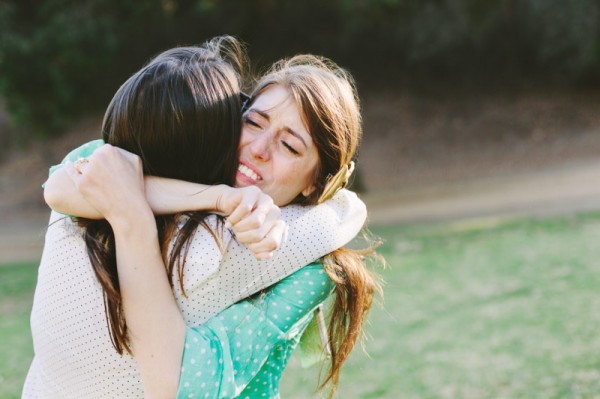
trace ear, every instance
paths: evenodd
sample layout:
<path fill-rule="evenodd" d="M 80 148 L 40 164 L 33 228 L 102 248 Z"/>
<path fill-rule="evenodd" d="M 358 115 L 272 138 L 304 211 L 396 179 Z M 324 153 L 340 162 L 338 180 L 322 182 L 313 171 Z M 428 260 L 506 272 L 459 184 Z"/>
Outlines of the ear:
<path fill-rule="evenodd" d="M 314 192 L 316 188 L 314 185 L 311 185 L 307 187 L 300 193 L 305 197 L 307 197 L 309 196 Z"/>

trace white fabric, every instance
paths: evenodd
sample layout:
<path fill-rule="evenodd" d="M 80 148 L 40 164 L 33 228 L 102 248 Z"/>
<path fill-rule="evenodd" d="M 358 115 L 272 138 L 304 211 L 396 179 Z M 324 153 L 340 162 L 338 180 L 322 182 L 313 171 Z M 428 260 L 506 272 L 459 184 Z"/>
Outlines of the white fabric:
<path fill-rule="evenodd" d="M 143 398 L 143 388 L 134 358 L 127 355 L 119 356 L 112 346 L 105 316 L 102 290 L 91 268 L 81 230 L 68 217 L 52 212 L 40 266 L 31 319 L 31 325 L 35 355 L 24 386 L 22 398 Z M 201 324 L 230 305 L 282 279 L 305 265 L 346 244 L 360 231 L 366 219 L 366 207 L 354 193 L 342 189 L 332 200 L 315 207 L 288 206 L 282 209 L 282 216 L 290 228 L 287 239 L 271 261 L 257 261 L 247 249 L 235 241 L 226 230 L 223 242 L 226 251 L 223 255 L 212 236 L 201 227 L 190 242 L 183 280 L 188 299 L 182 295 L 177 278 L 174 278 L 175 296 L 187 324 L 193 326 Z M 212 217 L 208 219 L 214 227 L 216 218 Z"/>

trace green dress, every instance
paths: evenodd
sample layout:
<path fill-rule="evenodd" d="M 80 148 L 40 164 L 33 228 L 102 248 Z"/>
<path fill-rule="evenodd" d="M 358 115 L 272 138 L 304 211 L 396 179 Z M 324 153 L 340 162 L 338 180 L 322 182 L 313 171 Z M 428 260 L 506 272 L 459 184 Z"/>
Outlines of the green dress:
<path fill-rule="evenodd" d="M 254 298 L 244 300 L 231 306 L 201 326 L 187 329 L 177 398 L 279 398 L 279 383 L 284 369 L 292 353 L 313 316 L 313 311 L 332 293 L 333 285 L 320 263 L 311 263 Z"/>

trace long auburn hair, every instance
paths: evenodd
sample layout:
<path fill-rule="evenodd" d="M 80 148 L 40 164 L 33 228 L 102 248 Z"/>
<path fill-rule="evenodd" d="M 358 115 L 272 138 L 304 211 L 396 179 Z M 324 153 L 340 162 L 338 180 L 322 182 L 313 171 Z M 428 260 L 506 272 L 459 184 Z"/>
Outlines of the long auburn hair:
<path fill-rule="evenodd" d="M 178 179 L 205 184 L 223 184 L 234 185 L 241 125 L 240 81 L 246 61 L 244 48 L 234 37 L 222 36 L 208 41 L 201 46 L 179 47 L 164 51 L 126 81 L 116 92 L 105 113 L 102 129 L 104 141 L 136 154 L 142 158 L 144 174 Z M 84 239 L 93 269 L 103 289 L 106 318 L 113 345 L 119 354 L 131 353 L 126 322 L 123 314 L 117 269 L 114 234 L 107 220 L 78 219 L 78 224 L 84 228 Z M 186 212 L 182 214 L 155 216 L 163 255 L 171 284 L 174 270 L 182 277 L 185 258 L 186 244 L 201 224 L 217 239 L 205 220 L 208 212 Z"/>
<path fill-rule="evenodd" d="M 318 151 L 319 161 L 313 179 L 315 189 L 307 198 L 300 194 L 293 202 L 302 205 L 314 205 L 318 202 L 330 177 L 335 175 L 344 165 L 348 165 L 355 156 L 362 136 L 362 122 L 359 99 L 354 81 L 350 74 L 327 58 L 311 55 L 298 55 L 291 58 L 278 61 L 259 81 L 252 95 L 253 99 L 273 85 L 280 85 L 286 88 L 298 107 Z M 385 265 L 385 260 L 374 251 L 380 242 L 365 234 L 366 248 L 360 249 L 339 248 L 322 258 L 323 268 L 335 285 L 335 299 L 331 310 L 328 333 L 331 350 L 330 365 L 319 387 L 323 388 L 330 382 L 330 398 L 338 385 L 342 364 L 346 361 L 357 341 L 364 338 L 364 326 L 376 293 L 382 294 L 380 277 L 365 265 L 370 259 Z"/>

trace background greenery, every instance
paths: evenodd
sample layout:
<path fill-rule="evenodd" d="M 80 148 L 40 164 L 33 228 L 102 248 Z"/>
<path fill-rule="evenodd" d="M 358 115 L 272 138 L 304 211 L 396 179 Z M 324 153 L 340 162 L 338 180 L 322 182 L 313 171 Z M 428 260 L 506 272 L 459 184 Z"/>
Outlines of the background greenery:
<path fill-rule="evenodd" d="M 391 265 L 385 272 L 385 304 L 374 308 L 368 330 L 368 356 L 357 349 L 343 372 L 338 398 L 486 399 L 509 398 L 513 399 L 594 398 L 600 391 L 600 339 L 598 333 L 600 325 L 600 297 L 597 293 L 600 279 L 597 266 L 600 255 L 600 213 L 541 219 L 483 219 L 439 224 L 374 228 L 374 232 L 386 239 L 382 251 Z M 18 398 L 32 354 L 28 323 L 37 265 L 0 265 L 0 352 L 6 354 L 0 366 L 0 399 Z M 283 376 L 282 396 L 289 399 L 313 397 L 317 369 L 304 370 L 294 361 Z"/>
<path fill-rule="evenodd" d="M 322 53 L 351 69 L 362 86 L 390 84 L 425 86 L 455 84 L 494 87 L 535 82 L 558 85 L 580 85 L 595 81 L 599 78 L 600 48 L 598 41 L 600 18 L 600 0 L 303 0 L 143 0 L 1 0 L 0 5 L 0 89 L 14 122 L 29 127 L 20 134 L 50 135 L 59 132 L 66 123 L 86 112 L 102 110 L 121 82 L 157 52 L 176 45 L 199 43 L 212 36 L 225 33 L 236 35 L 250 44 L 251 58 L 260 66 L 280 57 L 300 52 Z"/>

